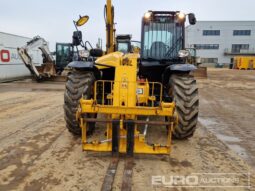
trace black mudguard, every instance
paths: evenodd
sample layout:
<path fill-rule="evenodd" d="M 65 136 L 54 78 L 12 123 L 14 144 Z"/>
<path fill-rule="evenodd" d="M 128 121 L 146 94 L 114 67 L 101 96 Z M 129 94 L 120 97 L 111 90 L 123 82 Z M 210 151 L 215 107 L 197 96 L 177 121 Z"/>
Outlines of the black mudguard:
<path fill-rule="evenodd" d="M 98 68 L 96 67 L 95 66 L 93 62 L 83 61 L 74 61 L 70 63 L 66 66 L 77 70 L 84 71 L 93 71 L 96 78 L 97 79 L 101 79 L 101 74 Z"/>
<path fill-rule="evenodd" d="M 66 66 L 77 69 L 90 69 L 90 70 L 94 68 L 94 64 L 93 62 L 81 61 L 74 61 L 70 63 Z"/>
<path fill-rule="evenodd" d="M 165 69 L 168 69 L 169 67 L 170 71 L 188 72 L 189 72 L 193 71 L 197 69 L 197 67 L 191 64 L 174 64 L 169 66 Z"/>
<path fill-rule="evenodd" d="M 163 77 L 162 82 L 163 80 L 163 84 L 167 84 L 171 75 L 171 74 L 180 73 L 189 73 L 197 69 L 197 67 L 191 64 L 173 64 L 165 68 L 165 70 L 162 77 Z"/>

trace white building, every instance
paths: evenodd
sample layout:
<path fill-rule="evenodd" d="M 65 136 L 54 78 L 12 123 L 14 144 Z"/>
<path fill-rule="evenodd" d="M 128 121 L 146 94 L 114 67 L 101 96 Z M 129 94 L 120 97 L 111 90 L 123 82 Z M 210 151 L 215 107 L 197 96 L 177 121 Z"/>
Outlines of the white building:
<path fill-rule="evenodd" d="M 24 37 L 16 35 L 0 32 L 0 82 L 4 81 L 8 81 L 14 79 L 18 79 L 26 76 L 30 76 L 31 75 L 29 71 L 25 66 L 25 65 L 19 56 L 17 50 L 17 48 L 26 45 L 27 42 L 31 40 L 31 38 Z M 42 64 L 42 60 L 41 51 L 38 49 L 34 50 L 31 50 L 33 51 L 29 53 L 33 56 L 35 63 L 39 65 Z"/>
<path fill-rule="evenodd" d="M 216 63 L 227 64 L 231 63 L 234 56 L 239 55 L 255 55 L 255 21 L 198 21 L 196 25 L 186 26 L 186 47 L 195 48 L 197 49 L 197 56 L 201 57 L 201 63 Z"/>

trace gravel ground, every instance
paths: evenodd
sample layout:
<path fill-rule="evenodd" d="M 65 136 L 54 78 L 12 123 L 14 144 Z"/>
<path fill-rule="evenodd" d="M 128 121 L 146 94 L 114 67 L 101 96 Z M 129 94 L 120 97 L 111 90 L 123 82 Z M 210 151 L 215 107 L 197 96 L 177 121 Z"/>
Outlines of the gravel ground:
<path fill-rule="evenodd" d="M 107 167 L 111 160 L 110 154 L 82 152 L 80 138 L 74 138 L 65 128 L 65 123 L 63 117 L 63 99 L 64 83 L 42 83 L 38 84 L 29 80 L 16 82 L 0 84 L 0 190 L 25 190 L 29 191 L 50 190 L 94 191 L 100 189 Z M 170 156 L 135 155 L 132 186 L 133 190 L 222 190 L 255 190 L 254 187 L 248 188 L 226 187 L 218 188 L 214 187 L 202 188 L 165 188 L 161 185 L 156 187 L 151 184 L 152 176 L 164 176 L 169 177 L 173 175 L 184 176 L 190 176 L 196 173 L 240 173 L 238 183 L 233 182 L 224 185 L 240 186 L 248 185 L 246 173 L 250 173 L 250 185 L 255 186 L 254 170 L 255 166 L 255 150 L 253 146 L 255 142 L 255 133 L 254 129 L 255 119 L 255 71 L 209 70 L 209 78 L 198 80 L 200 92 L 200 114 L 198 128 L 193 138 L 185 141 L 173 141 L 172 152 Z M 124 160 L 121 159 L 114 184 L 114 190 L 120 190 L 124 164 Z M 165 129 L 161 127 L 150 129 L 149 134 L 155 140 L 165 135 Z M 101 135 L 97 132 L 96 137 Z M 209 175 L 204 174 L 205 178 Z"/>

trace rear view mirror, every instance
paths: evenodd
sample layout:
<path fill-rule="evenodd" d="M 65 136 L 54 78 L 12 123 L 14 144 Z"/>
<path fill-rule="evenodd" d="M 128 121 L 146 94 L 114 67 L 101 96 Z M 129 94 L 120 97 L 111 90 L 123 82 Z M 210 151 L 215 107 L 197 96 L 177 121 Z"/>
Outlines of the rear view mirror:
<path fill-rule="evenodd" d="M 90 52 L 90 56 L 95 57 L 100 57 L 104 55 L 102 54 L 104 54 L 102 49 L 91 49 Z"/>
<path fill-rule="evenodd" d="M 80 16 L 79 20 L 76 22 L 76 26 L 80 26 L 78 27 L 82 26 L 88 22 L 89 18 L 89 16 Z"/>
<path fill-rule="evenodd" d="M 189 15 L 188 13 L 188 17 L 190 25 L 195 25 L 197 21 L 194 13 L 190 13 Z"/>
<path fill-rule="evenodd" d="M 77 46 L 81 45 L 82 39 L 82 32 L 80 31 L 74 31 L 73 34 L 72 44 L 75 46 Z"/>

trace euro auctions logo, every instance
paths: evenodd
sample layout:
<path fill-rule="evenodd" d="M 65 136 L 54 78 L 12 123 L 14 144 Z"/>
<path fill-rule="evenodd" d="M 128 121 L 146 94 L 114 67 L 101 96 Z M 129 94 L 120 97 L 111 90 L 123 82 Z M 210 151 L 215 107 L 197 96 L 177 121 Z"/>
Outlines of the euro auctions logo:
<path fill-rule="evenodd" d="M 5 49 L 1 50 L 0 51 L 0 61 L 5 63 L 10 62 L 10 52 L 7 50 L 3 50 Z"/>
<path fill-rule="evenodd" d="M 152 176 L 151 182 L 153 187 L 165 187 L 170 188 L 175 187 L 204 188 L 245 188 L 249 189 L 251 188 L 250 173 L 192 173 L 189 175 L 184 176 L 180 175 L 160 176 Z"/>
<path fill-rule="evenodd" d="M 194 186 L 198 186 L 199 184 L 199 178 L 197 176 L 193 176 L 192 175 L 188 176 L 152 176 L 152 185 L 155 186 L 172 187 L 184 187 L 189 186 L 187 187 Z"/>

